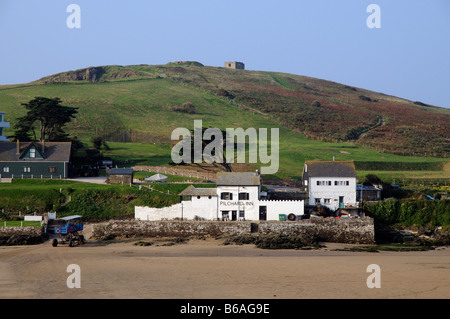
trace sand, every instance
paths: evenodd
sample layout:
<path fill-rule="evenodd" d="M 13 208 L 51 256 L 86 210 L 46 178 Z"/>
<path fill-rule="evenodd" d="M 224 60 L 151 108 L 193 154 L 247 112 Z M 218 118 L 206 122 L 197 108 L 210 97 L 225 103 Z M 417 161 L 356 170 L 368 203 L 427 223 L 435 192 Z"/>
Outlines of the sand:
<path fill-rule="evenodd" d="M 50 241 L 35 246 L 16 246 L 0 247 L 0 299 L 22 299 L 26 298 L 51 299 L 117 299 L 290 299 L 333 298 L 355 299 L 450 298 L 450 247 L 441 247 L 435 250 L 420 252 L 355 252 L 334 250 L 350 245 L 330 244 L 318 250 L 263 250 L 250 245 L 222 245 L 222 241 L 209 240 L 191 240 L 186 243 L 169 246 L 138 246 L 133 244 L 138 240 L 110 242 L 98 242 L 90 239 L 85 245 L 70 247 L 63 245 L 52 247 Z M 367 268 L 371 264 L 380 265 L 380 278 L 381 288 L 367 288 L 368 275 Z M 80 265 L 80 288 L 68 288 L 67 279 L 72 273 L 67 271 L 67 267 L 72 264 Z"/>

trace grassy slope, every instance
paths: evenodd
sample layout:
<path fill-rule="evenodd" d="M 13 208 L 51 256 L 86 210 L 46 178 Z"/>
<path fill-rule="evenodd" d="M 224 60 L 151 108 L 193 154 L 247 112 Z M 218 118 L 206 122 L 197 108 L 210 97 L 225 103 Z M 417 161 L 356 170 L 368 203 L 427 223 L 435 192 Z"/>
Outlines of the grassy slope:
<path fill-rule="evenodd" d="M 394 104 L 395 109 L 412 110 L 414 117 L 422 115 L 423 120 L 417 123 L 433 121 L 440 131 L 442 118 L 448 116 L 447 110 L 418 106 L 401 99 L 363 90 L 351 88 L 335 83 L 310 78 L 271 72 L 238 71 L 207 67 L 157 66 L 143 66 L 107 67 L 101 82 L 75 81 L 62 74 L 53 76 L 38 82 L 22 85 L 0 87 L 0 103 L 2 110 L 8 112 L 7 118 L 13 125 L 16 118 L 24 114 L 25 110 L 18 106 L 37 96 L 60 97 L 66 105 L 79 107 L 78 119 L 69 126 L 69 132 L 87 142 L 91 136 L 116 130 L 132 130 L 144 143 L 110 143 L 111 151 L 104 153 L 120 160 L 136 159 L 145 164 L 164 165 L 170 161 L 170 134 L 175 127 L 193 128 L 193 119 L 202 119 L 204 127 L 226 128 L 231 127 L 280 128 L 280 168 L 278 176 L 291 178 L 300 176 L 305 159 L 352 159 L 360 161 L 413 162 L 444 162 L 440 157 L 400 156 L 378 151 L 357 144 L 371 145 L 371 142 L 327 142 L 318 140 L 328 129 L 328 135 L 341 136 L 354 127 L 372 125 L 379 115 L 383 112 L 386 123 L 393 123 L 396 114 L 385 110 Z M 333 109 L 335 120 L 342 120 L 343 124 L 330 128 L 323 122 L 315 122 L 318 116 Z M 193 102 L 198 114 L 186 114 L 173 111 L 171 107 L 188 101 Z M 297 126 L 295 130 L 288 128 L 290 124 L 289 111 L 298 119 L 302 116 L 307 119 L 308 130 Z M 236 96 L 235 103 L 231 103 L 225 98 L 215 94 L 219 88 L 224 88 Z M 372 97 L 380 102 L 360 102 L 357 94 Z M 321 100 L 321 112 L 311 108 L 311 100 Z M 242 108 L 247 106 L 271 113 L 267 116 Z M 369 132 L 363 140 L 377 140 L 376 132 Z M 392 131 L 387 131 L 385 136 L 396 137 Z M 265 103 L 257 104 L 267 97 Z M 395 144 L 386 137 L 388 143 Z M 304 112 L 296 114 L 293 110 Z"/>
<path fill-rule="evenodd" d="M 156 207 L 169 206 L 180 201 L 177 195 L 166 194 L 156 191 L 152 191 L 146 188 L 140 189 L 136 186 L 106 185 L 101 185 L 68 180 L 27 180 L 15 179 L 11 184 L 0 184 L 0 212 L 4 209 L 7 214 L 9 212 L 16 213 L 20 211 L 25 214 L 29 214 L 35 212 L 43 213 L 51 211 L 56 211 L 62 216 L 66 215 L 79 214 L 86 217 L 101 218 L 106 218 L 114 216 L 131 215 L 134 213 L 134 205 L 138 206 L 142 205 Z M 5 217 L 0 213 L 0 220 Z"/>

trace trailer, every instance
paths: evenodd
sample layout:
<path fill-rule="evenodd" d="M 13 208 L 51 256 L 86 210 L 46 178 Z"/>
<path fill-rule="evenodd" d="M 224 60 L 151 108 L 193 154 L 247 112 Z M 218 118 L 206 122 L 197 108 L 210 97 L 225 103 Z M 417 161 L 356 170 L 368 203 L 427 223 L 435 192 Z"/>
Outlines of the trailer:
<path fill-rule="evenodd" d="M 78 223 L 68 222 L 83 217 L 79 215 L 75 215 L 73 216 L 69 216 L 53 220 L 48 226 L 47 231 L 49 234 L 49 238 L 52 239 L 52 246 L 56 248 L 58 244 L 69 244 L 69 247 L 73 247 L 77 244 L 80 245 L 85 243 L 85 239 L 82 233 L 83 229 L 83 223 Z"/>

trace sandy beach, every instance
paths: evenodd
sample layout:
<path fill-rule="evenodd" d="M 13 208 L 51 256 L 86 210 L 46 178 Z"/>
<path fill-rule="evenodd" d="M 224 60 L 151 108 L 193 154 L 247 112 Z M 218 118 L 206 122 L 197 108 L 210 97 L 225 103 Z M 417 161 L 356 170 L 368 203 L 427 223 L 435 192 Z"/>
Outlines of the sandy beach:
<path fill-rule="evenodd" d="M 35 246 L 14 246 L 0 247 L 0 298 L 17 299 L 27 298 L 50 299 L 79 299 L 132 299 L 286 299 L 349 298 L 353 299 L 450 298 L 450 249 L 446 247 L 420 252 L 353 252 L 335 250 L 350 246 L 341 244 L 329 244 L 318 250 L 265 250 L 256 248 L 252 245 L 223 245 L 221 241 L 209 240 L 191 240 L 186 243 L 169 246 L 136 246 L 135 241 L 99 242 L 90 240 L 84 245 L 72 247 L 63 244 L 53 248 L 50 241 Z M 366 281 L 369 275 L 366 268 L 371 264 L 378 264 L 381 270 L 381 288 L 368 289 Z M 67 278 L 72 274 L 66 270 L 70 264 L 80 265 L 80 288 L 67 288 Z"/>

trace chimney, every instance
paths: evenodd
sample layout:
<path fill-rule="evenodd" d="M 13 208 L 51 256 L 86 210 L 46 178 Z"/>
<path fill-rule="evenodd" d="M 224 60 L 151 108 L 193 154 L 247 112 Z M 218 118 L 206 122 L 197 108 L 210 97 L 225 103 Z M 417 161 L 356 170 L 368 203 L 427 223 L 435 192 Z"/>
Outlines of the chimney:
<path fill-rule="evenodd" d="M 17 140 L 16 145 L 16 153 L 17 155 L 20 154 L 20 144 L 19 140 Z"/>

